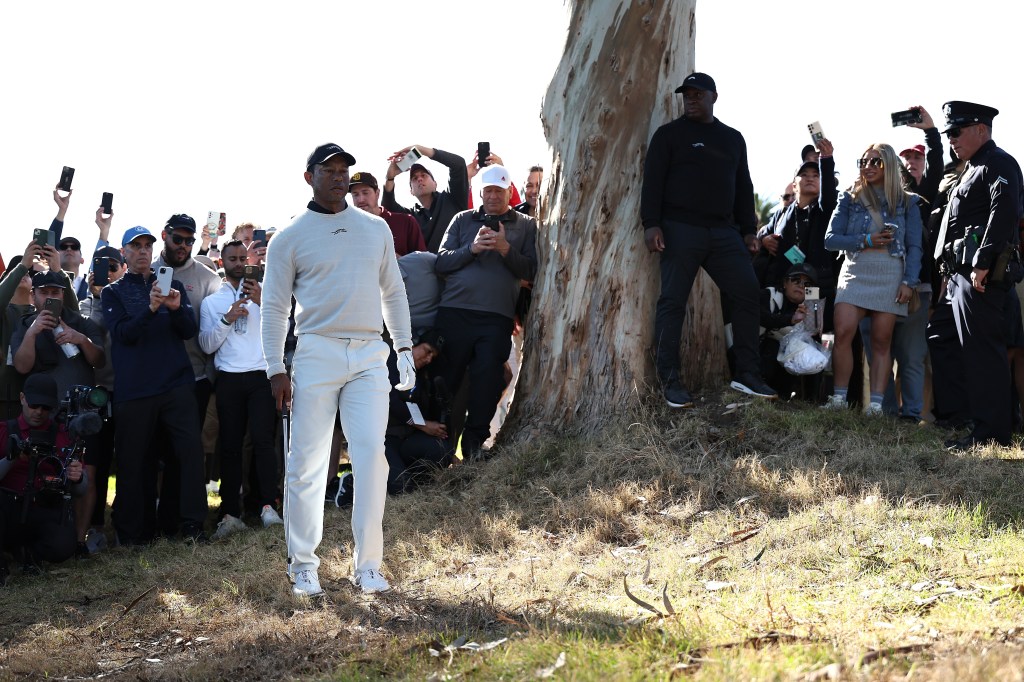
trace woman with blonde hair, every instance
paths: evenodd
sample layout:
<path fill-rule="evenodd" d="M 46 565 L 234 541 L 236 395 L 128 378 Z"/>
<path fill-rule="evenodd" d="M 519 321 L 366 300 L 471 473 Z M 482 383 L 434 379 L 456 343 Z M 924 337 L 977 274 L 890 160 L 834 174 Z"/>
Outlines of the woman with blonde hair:
<path fill-rule="evenodd" d="M 858 160 L 859 175 L 850 189 L 842 193 L 825 235 L 825 249 L 843 252 L 844 260 L 838 280 L 834 313 L 835 343 L 833 354 L 834 392 L 824 407 L 841 410 L 847 406 L 847 392 L 853 367 L 852 342 L 861 320 L 868 315 L 871 319 L 870 401 L 866 413 L 880 416 L 883 396 L 892 369 L 891 338 L 897 316 L 907 316 L 909 300 L 918 284 L 921 265 L 923 229 L 917 195 L 905 191 L 901 175 L 901 162 L 892 147 L 886 144 L 872 144 Z"/>

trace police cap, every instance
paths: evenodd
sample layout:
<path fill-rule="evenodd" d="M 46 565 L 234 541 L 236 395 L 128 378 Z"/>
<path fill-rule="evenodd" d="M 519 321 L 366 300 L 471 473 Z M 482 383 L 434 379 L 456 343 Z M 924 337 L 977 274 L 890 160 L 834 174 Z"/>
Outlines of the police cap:
<path fill-rule="evenodd" d="M 996 109 L 985 105 L 962 101 L 950 101 L 943 104 L 943 111 L 945 118 L 946 128 L 941 132 L 945 133 L 953 128 L 980 123 L 992 126 L 993 118 L 1000 112 Z"/>

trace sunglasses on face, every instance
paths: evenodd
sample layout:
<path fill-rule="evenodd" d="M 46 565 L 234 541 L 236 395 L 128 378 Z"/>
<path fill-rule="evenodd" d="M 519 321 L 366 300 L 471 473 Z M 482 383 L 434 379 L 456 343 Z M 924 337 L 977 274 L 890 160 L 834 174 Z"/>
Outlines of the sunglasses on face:
<path fill-rule="evenodd" d="M 62 244 L 58 246 L 58 250 L 62 251 L 67 250 L 79 250 L 77 246 L 76 248 L 73 244 Z"/>
<path fill-rule="evenodd" d="M 801 286 L 806 287 L 811 285 L 811 282 L 808 278 L 799 276 L 793 276 L 786 278 L 788 282 L 800 285 Z"/>
<path fill-rule="evenodd" d="M 877 157 L 873 158 L 862 158 L 857 160 L 857 167 L 861 169 L 869 167 L 880 168 L 884 168 L 884 164 L 881 158 Z"/>
<path fill-rule="evenodd" d="M 182 245 L 183 243 L 188 246 L 193 246 L 196 240 L 194 237 L 185 237 L 180 235 L 174 234 L 169 234 L 170 238 L 175 245 Z"/>
<path fill-rule="evenodd" d="M 794 194 L 783 194 L 781 198 L 785 201 L 789 201 L 793 199 L 794 198 Z"/>
<path fill-rule="evenodd" d="M 33 410 L 43 410 L 48 412 L 53 410 L 50 406 L 46 405 L 41 405 L 37 404 L 33 405 L 30 404 L 29 407 Z"/>
<path fill-rule="evenodd" d="M 114 273 L 112 272 L 117 272 L 120 268 L 120 264 L 115 262 L 113 262 L 109 264 L 109 272 Z"/>
<path fill-rule="evenodd" d="M 972 127 L 978 124 L 968 124 L 966 125 L 954 127 L 948 130 L 946 134 L 949 139 L 953 139 L 958 138 L 965 129 Z"/>

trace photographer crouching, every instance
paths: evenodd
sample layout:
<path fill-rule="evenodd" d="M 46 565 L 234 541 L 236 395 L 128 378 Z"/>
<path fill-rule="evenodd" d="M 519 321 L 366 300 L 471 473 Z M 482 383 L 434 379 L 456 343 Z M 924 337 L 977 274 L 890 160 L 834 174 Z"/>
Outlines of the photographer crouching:
<path fill-rule="evenodd" d="M 20 398 L 22 413 L 17 418 L 0 422 L 0 552 L 7 551 L 21 557 L 24 573 L 40 572 L 38 561 L 62 562 L 75 554 L 76 538 L 69 498 L 83 494 L 87 484 L 82 462 L 74 456 L 73 439 L 64 425 L 59 425 L 55 419 L 59 404 L 57 386 L 52 376 L 36 373 L 26 379 Z M 5 584 L 8 574 L 7 562 L 0 553 L 0 585 Z"/>

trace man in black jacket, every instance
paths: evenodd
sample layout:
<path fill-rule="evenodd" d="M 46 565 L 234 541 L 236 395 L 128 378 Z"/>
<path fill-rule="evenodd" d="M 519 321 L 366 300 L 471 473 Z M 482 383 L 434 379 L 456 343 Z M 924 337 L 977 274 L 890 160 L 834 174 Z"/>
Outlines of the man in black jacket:
<path fill-rule="evenodd" d="M 660 253 L 662 292 L 657 304 L 655 328 L 656 362 L 666 401 L 672 408 L 693 407 L 693 401 L 680 379 L 679 346 L 688 297 L 699 268 L 705 268 L 730 304 L 737 372 L 731 387 L 744 393 L 774 399 L 778 394 L 761 379 L 758 351 L 759 286 L 749 256 L 758 251 L 752 182 L 749 174 L 745 141 L 740 133 L 716 120 L 712 110 L 718 95 L 714 80 L 705 73 L 692 73 L 676 91 L 684 96 L 684 116 L 658 128 L 649 143 L 641 199 L 641 215 L 647 250 Z"/>
<path fill-rule="evenodd" d="M 468 207 L 469 195 L 469 184 L 465 160 L 460 156 L 438 149 L 414 144 L 395 153 L 390 159 L 391 163 L 387 170 L 382 203 L 383 207 L 394 213 L 408 213 L 413 215 L 419 224 L 428 250 L 433 253 L 437 253 L 446 229 L 454 216 Z M 413 164 L 409 170 L 410 192 L 419 202 L 411 209 L 399 205 L 394 194 L 395 187 L 394 179 L 402 172 L 397 165 L 413 147 L 422 155 L 449 167 L 448 190 L 437 192 L 437 183 L 429 169 L 419 163 Z"/>

